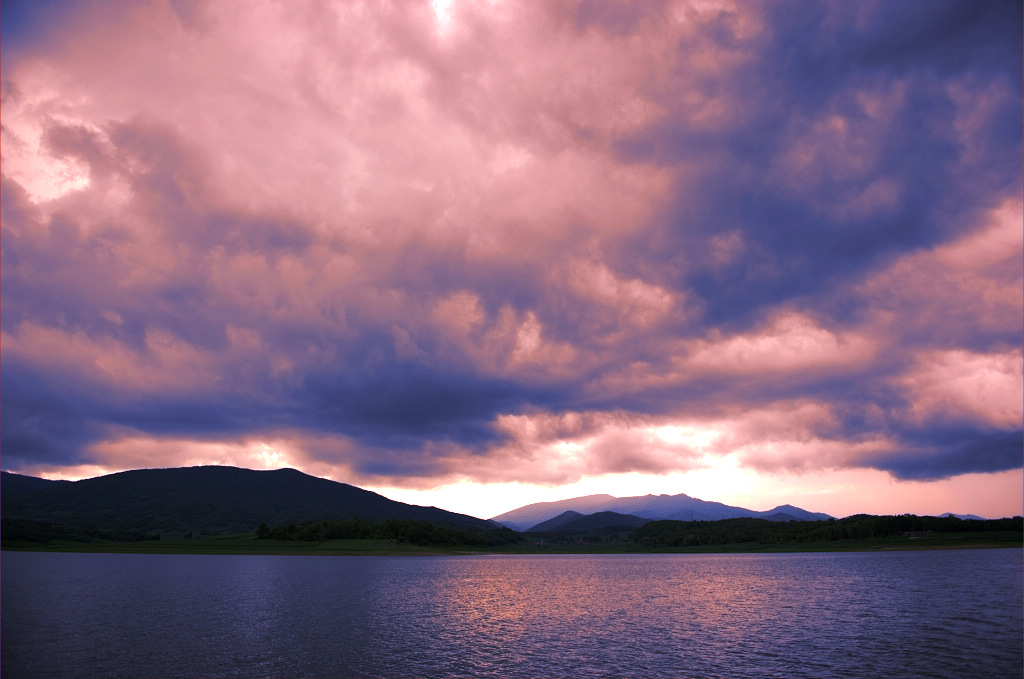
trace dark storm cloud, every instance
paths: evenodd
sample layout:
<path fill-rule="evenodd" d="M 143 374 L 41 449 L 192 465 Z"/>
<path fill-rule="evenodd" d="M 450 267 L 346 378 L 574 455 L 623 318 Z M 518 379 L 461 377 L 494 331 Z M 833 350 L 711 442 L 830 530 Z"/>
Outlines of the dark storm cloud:
<path fill-rule="evenodd" d="M 36 464 L 58 465 L 73 464 L 81 461 L 79 454 L 84 446 L 103 435 L 102 427 L 97 424 L 97 414 L 89 406 L 88 395 L 68 388 L 67 384 L 45 383 L 45 377 L 6 362 L 2 369 L 4 401 L 2 416 L 4 465 L 14 468 Z"/>
<path fill-rule="evenodd" d="M 1021 183 L 1020 8 L 1007 3 L 962 3 L 878 4 L 877 6 L 779 3 L 767 6 L 768 37 L 743 47 L 757 52 L 735 79 L 704 84 L 712 90 L 724 90 L 737 124 L 711 130 L 694 127 L 684 114 L 669 110 L 660 122 L 619 145 L 626 157 L 673 165 L 699 159 L 702 177 L 680 189 L 678 202 L 667 211 L 661 234 L 638 242 L 645 262 L 661 260 L 667 282 L 694 291 L 706 304 L 710 323 L 749 322 L 767 306 L 790 300 L 829 307 L 834 290 L 904 252 L 940 244 L 976 221 L 998 196 L 1011 195 Z M 779 189 L 778 164 L 801 138 L 814 136 L 816 121 L 836 116 L 854 133 L 837 132 L 821 141 L 826 145 L 796 193 Z M 958 110 L 949 90 L 954 78 L 965 78 L 980 95 L 989 85 L 1007 88 L 1003 101 L 964 142 L 955 131 Z M 876 210 L 822 211 L 867 196 L 880 180 L 890 180 L 895 195 Z M 713 267 L 714 236 L 731 232 L 741 233 L 748 254 Z M 884 116 L 873 116 L 858 95 L 882 95 L 893 86 L 900 89 L 895 106 L 886 106 Z M 724 30 L 714 40 L 727 45 L 737 44 L 735 36 Z M 699 261 L 696 266 L 679 266 L 679 259 Z"/>
<path fill-rule="evenodd" d="M 890 472 L 899 479 L 932 480 L 972 472 L 993 472 L 1014 468 L 1020 464 L 1022 447 L 1024 447 L 1024 431 L 993 432 L 976 429 L 941 429 L 914 432 L 907 438 L 907 452 L 890 453 L 870 460 L 871 466 Z"/>
<path fill-rule="evenodd" d="M 459 374 L 449 369 L 443 373 L 422 366 L 388 362 L 375 369 L 363 369 L 356 374 L 308 375 L 301 396 L 312 407 L 310 420 L 301 423 L 306 427 L 316 427 L 328 431 L 359 432 L 360 436 L 377 440 L 381 446 L 408 437 L 405 447 L 416 446 L 421 437 L 455 439 L 467 445 L 478 445 L 497 438 L 489 424 L 497 414 L 516 409 L 528 401 L 526 389 L 521 385 Z"/>

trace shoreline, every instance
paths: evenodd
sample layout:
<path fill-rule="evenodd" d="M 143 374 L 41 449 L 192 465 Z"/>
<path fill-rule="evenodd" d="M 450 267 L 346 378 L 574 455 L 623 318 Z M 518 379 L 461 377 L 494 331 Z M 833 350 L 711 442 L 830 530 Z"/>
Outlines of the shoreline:
<path fill-rule="evenodd" d="M 125 542 L 102 541 L 90 542 L 56 542 L 48 544 L 11 544 L 0 547 L 3 552 L 128 553 L 143 554 L 356 556 L 467 556 L 488 555 L 509 556 L 595 554 L 753 554 L 776 553 L 909 551 L 956 549 L 1024 548 L 1024 536 L 1013 531 L 992 531 L 984 533 L 943 534 L 927 537 L 894 537 L 806 543 L 770 544 L 747 543 L 680 547 L 650 547 L 629 543 L 561 544 L 524 543 L 495 548 L 476 548 L 468 546 L 419 545 L 378 540 L 332 540 L 318 543 L 299 541 L 259 540 L 250 534 Z"/>

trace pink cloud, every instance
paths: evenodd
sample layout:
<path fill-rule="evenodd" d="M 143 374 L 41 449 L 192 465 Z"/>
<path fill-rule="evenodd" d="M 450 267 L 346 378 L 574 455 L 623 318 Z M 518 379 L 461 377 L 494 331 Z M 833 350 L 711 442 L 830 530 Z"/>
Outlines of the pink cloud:
<path fill-rule="evenodd" d="M 1022 355 L 1020 349 L 996 354 L 980 354 L 960 350 L 931 352 L 919 358 L 918 364 L 907 374 L 898 380 L 898 384 L 908 392 L 908 400 L 911 404 L 907 417 L 913 421 L 925 424 L 937 422 L 950 423 L 964 422 L 1009 429 L 1019 425 L 1024 417 L 1024 392 Z"/>
<path fill-rule="evenodd" d="M 1023 242 L 1020 226 L 1024 217 L 1019 199 L 1007 200 L 987 213 L 979 223 L 970 225 L 965 234 L 956 240 L 925 251 L 913 252 L 898 259 L 889 267 L 867 277 L 857 291 L 858 295 L 870 301 L 876 326 L 872 333 L 895 337 L 917 334 L 917 341 L 942 347 L 964 343 L 970 346 L 977 338 L 1012 331 L 1020 327 L 1024 305 L 1021 263 Z"/>
<path fill-rule="evenodd" d="M 778 373 L 793 377 L 803 372 L 824 373 L 843 372 L 862 368 L 872 360 L 877 349 L 876 342 L 859 332 L 838 332 L 822 328 L 810 318 L 797 313 L 782 311 L 768 326 L 747 334 L 730 337 L 718 337 L 693 343 L 688 356 L 680 362 L 682 370 L 688 373 L 698 372 L 724 373 L 755 376 L 765 379 L 777 379 Z"/>
<path fill-rule="evenodd" d="M 98 388 L 133 393 L 157 392 L 164 393 L 189 393 L 196 390 L 210 391 L 218 388 L 219 357 L 200 350 L 165 331 L 153 330 L 146 333 L 143 347 L 136 349 L 108 338 L 92 338 L 81 332 L 67 332 L 28 323 L 20 326 L 16 334 L 3 334 L 5 353 L 12 358 L 32 364 L 53 368 L 56 363 L 67 374 L 77 373 Z"/>

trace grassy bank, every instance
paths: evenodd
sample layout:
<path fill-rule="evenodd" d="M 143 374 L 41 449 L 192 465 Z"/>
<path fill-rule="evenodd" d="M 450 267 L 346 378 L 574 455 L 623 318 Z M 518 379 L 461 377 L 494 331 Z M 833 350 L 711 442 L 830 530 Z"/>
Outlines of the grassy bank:
<path fill-rule="evenodd" d="M 351 539 L 318 541 L 256 539 L 254 534 L 215 536 L 133 542 L 100 541 L 86 542 L 57 541 L 47 544 L 17 543 L 3 545 L 4 551 L 42 551 L 96 553 L 196 554 L 227 555 L 254 554 L 279 555 L 376 555 L 557 554 L 728 553 L 772 553 L 862 551 L 1022 547 L 1024 536 L 1017 531 L 984 531 L 909 537 L 901 536 L 787 544 L 762 545 L 751 543 L 671 548 L 650 548 L 627 542 L 583 544 L 547 544 L 525 543 L 488 548 L 423 546 L 386 540 Z"/>

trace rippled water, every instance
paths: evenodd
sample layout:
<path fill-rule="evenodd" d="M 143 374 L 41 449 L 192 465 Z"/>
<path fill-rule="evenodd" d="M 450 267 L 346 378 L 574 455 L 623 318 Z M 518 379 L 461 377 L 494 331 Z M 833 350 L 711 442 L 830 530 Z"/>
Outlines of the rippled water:
<path fill-rule="evenodd" d="M 489 677 L 1022 677 L 1022 550 L 1016 550 L 747 555 L 650 555 L 426 557 L 230 556 L 3 553 L 0 650 L 3 677 Z"/>

